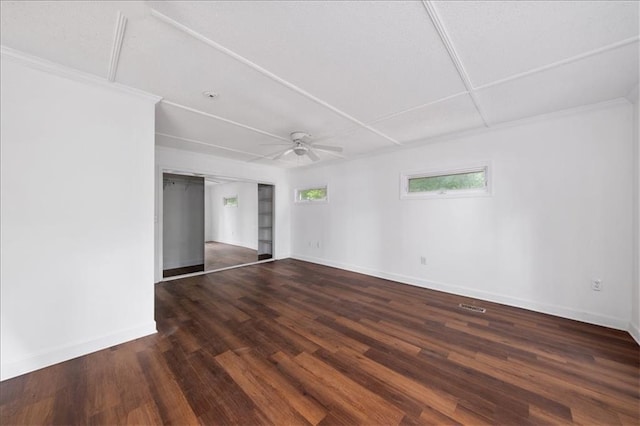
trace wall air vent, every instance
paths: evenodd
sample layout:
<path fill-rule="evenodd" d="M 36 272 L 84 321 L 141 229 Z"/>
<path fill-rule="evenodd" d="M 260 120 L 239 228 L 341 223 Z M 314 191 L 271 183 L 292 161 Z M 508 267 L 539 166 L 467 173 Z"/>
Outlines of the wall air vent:
<path fill-rule="evenodd" d="M 460 303 L 458 306 L 463 309 L 475 312 L 481 313 L 485 313 L 487 309 L 479 307 L 463 303 Z"/>

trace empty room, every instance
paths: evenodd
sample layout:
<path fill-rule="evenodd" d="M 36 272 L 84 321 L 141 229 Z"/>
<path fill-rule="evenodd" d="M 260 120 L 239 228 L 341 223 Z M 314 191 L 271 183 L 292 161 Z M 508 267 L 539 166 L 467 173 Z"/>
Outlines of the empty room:
<path fill-rule="evenodd" d="M 311 425 L 527 424 L 640 425 L 640 167 L 639 102 L 640 2 L 634 1 L 0 1 L 0 425 L 45 424 Z"/>

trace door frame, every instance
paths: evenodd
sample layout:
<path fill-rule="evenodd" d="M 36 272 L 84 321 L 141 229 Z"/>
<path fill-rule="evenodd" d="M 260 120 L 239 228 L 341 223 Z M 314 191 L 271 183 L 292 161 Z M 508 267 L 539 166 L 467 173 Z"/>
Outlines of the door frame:
<path fill-rule="evenodd" d="M 163 165 L 156 165 L 154 187 L 155 196 L 154 211 L 154 252 L 155 256 L 154 261 L 154 283 L 173 280 L 188 277 L 200 275 L 257 264 L 271 262 L 276 260 L 276 213 L 276 190 L 277 186 L 275 182 L 259 180 L 238 176 L 231 176 L 224 174 L 207 171 L 184 168 L 179 168 Z M 212 176 L 225 177 L 260 184 L 274 185 L 273 201 L 273 258 L 219 269 L 212 271 L 205 271 L 171 277 L 163 277 L 163 203 L 164 203 L 162 186 L 164 173 L 168 173 L 199 176 L 201 177 Z"/>

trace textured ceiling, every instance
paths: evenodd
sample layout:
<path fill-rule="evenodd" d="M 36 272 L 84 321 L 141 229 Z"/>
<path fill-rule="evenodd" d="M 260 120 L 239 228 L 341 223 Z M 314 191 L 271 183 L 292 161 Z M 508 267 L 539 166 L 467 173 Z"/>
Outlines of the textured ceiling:
<path fill-rule="evenodd" d="M 5 2 L 1 3 L 1 42 L 3 46 L 162 97 L 156 113 L 156 144 L 241 160 L 292 168 L 310 163 L 309 159 L 291 154 L 274 161 L 273 154 L 285 148 L 290 132 L 302 130 L 312 134 L 314 142 L 344 147 L 343 153 L 319 153 L 322 160 L 352 157 L 462 131 L 623 97 L 638 85 L 639 15 L 638 1 L 569 2 L 540 2 L 318 1 L 166 2 Z M 202 96 L 204 90 L 219 94 L 214 100 Z"/>

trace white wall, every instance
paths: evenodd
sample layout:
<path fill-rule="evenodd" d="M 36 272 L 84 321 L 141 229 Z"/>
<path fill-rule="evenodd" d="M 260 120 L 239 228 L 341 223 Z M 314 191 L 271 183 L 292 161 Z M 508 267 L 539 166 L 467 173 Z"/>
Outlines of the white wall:
<path fill-rule="evenodd" d="M 5 379 L 135 338 L 155 332 L 153 274 L 154 100 L 28 68 L 3 55 L 1 74 L 1 235 L 0 239 L 1 279 L 1 342 L 0 346 L 1 378 Z"/>
<path fill-rule="evenodd" d="M 631 93 L 629 97 L 633 105 L 633 119 L 634 173 L 634 186 L 633 190 L 634 212 L 634 230 L 633 234 L 634 244 L 634 263 L 631 300 L 632 308 L 632 312 L 629 330 L 636 341 L 640 344 L 640 139 L 639 120 L 640 122 L 639 92 L 638 85 Z"/>
<path fill-rule="evenodd" d="M 156 147 L 156 213 L 157 217 L 156 232 L 156 272 L 155 277 L 157 282 L 162 279 L 161 261 L 162 257 L 162 230 L 159 225 L 162 221 L 162 170 L 168 170 L 197 173 L 206 175 L 237 178 L 242 180 L 273 184 L 276 186 L 275 199 L 275 224 L 274 229 L 275 235 L 274 258 L 279 259 L 290 257 L 290 189 L 288 181 L 288 171 L 271 166 L 239 161 L 163 147 Z"/>
<path fill-rule="evenodd" d="M 632 235 L 632 108 L 625 100 L 586 112 L 534 120 L 516 125 L 465 135 L 438 143 L 331 165 L 292 171 L 292 187 L 328 183 L 330 203 L 315 205 L 291 205 L 292 256 L 298 258 L 388 278 L 408 283 L 626 329 L 631 315 Z M 399 200 L 399 176 L 401 172 L 469 164 L 490 160 L 494 195 L 486 197 L 415 200 Z M 591 290 L 591 278 L 601 278 L 605 289 L 599 293 Z M 426 256 L 426 267 L 420 264 L 420 256 Z"/>
<path fill-rule="evenodd" d="M 196 265 L 204 265 L 204 202 L 204 179 L 196 177 L 166 176 L 170 183 L 163 186 L 163 269 L 171 269 Z"/>
<path fill-rule="evenodd" d="M 205 223 L 208 223 L 208 227 L 205 231 L 207 241 L 213 241 L 240 246 L 256 250 L 258 246 L 258 198 L 257 183 L 247 182 L 231 182 L 220 184 L 207 184 L 205 196 Z M 223 198 L 238 197 L 238 207 L 223 206 Z"/>

